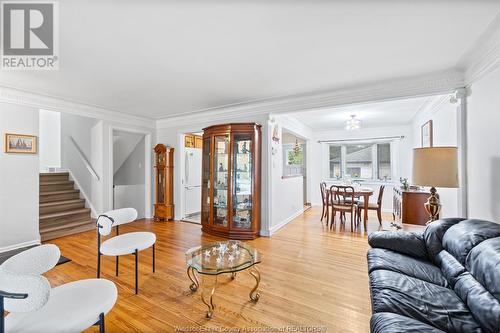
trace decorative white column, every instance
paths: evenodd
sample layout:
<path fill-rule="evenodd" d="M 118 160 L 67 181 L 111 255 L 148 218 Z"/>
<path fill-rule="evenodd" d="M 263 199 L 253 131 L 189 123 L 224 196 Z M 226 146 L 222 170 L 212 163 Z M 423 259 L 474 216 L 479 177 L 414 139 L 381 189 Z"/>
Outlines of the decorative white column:
<path fill-rule="evenodd" d="M 458 209 L 461 216 L 467 218 L 468 216 L 468 192 L 467 169 L 467 88 L 460 88 L 455 91 L 454 95 L 451 96 L 450 101 L 452 103 L 457 104 L 457 141 L 458 151 L 459 173 L 459 181 L 460 187 L 458 195 Z"/>

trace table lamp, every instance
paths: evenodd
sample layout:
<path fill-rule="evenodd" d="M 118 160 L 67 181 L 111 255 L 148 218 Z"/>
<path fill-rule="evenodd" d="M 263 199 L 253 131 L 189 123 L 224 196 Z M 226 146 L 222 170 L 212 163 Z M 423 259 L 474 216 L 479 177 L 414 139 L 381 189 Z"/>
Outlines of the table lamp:
<path fill-rule="evenodd" d="M 458 155 L 456 147 L 431 147 L 429 148 L 415 148 L 413 151 L 413 172 L 412 183 L 416 185 L 425 186 L 430 186 L 430 196 L 424 205 L 426 210 L 430 217 L 430 219 L 427 224 L 436 220 L 441 210 L 441 206 L 437 192 L 435 187 L 458 188 Z"/>

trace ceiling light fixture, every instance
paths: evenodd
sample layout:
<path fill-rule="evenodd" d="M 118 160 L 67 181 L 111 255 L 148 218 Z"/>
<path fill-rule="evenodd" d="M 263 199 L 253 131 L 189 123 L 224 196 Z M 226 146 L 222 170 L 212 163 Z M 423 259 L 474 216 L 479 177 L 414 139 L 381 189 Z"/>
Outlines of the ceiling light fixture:
<path fill-rule="evenodd" d="M 346 121 L 345 129 L 348 131 L 359 130 L 361 126 L 361 122 L 360 120 L 356 118 L 356 115 L 350 115 L 351 118 Z"/>

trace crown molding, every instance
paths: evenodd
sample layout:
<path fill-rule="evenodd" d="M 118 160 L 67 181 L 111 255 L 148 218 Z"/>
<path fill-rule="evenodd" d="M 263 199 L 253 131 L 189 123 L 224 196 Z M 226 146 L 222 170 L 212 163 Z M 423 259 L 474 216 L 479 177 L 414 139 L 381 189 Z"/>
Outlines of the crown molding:
<path fill-rule="evenodd" d="M 0 102 L 21 105 L 35 108 L 74 114 L 98 119 L 126 124 L 131 124 L 142 127 L 154 129 L 156 124 L 154 120 L 149 118 L 136 116 L 100 107 L 66 100 L 50 96 L 38 94 L 4 86 L 0 86 Z"/>
<path fill-rule="evenodd" d="M 454 69 L 436 72 L 425 75 L 380 81 L 344 88 L 334 89 L 329 91 L 280 97 L 228 106 L 203 110 L 184 115 L 177 115 L 163 118 L 156 121 L 156 128 L 169 128 L 197 123 L 204 123 L 216 119 L 221 121 L 240 117 L 305 111 L 333 107 L 341 105 L 355 104 L 376 101 L 390 100 L 402 98 L 450 93 L 464 86 L 464 80 L 463 73 Z"/>
<path fill-rule="evenodd" d="M 474 82 L 478 80 L 496 68 L 500 65 L 500 13 L 488 26 L 486 30 L 481 35 L 461 58 L 457 64 L 457 67 L 464 71 L 464 77 L 466 86 L 470 86 Z"/>

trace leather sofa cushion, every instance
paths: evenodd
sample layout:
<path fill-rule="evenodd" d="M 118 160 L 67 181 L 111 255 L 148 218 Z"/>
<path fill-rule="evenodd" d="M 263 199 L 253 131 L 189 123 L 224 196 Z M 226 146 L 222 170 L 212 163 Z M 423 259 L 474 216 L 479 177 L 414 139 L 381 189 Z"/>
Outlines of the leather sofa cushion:
<path fill-rule="evenodd" d="M 436 263 L 436 257 L 443 249 L 442 239 L 449 228 L 464 220 L 463 218 L 448 218 L 444 219 L 441 219 L 430 224 L 426 228 L 423 235 L 427 252 L 430 260 Z"/>
<path fill-rule="evenodd" d="M 422 234 L 418 234 L 410 232 L 400 231 L 385 231 L 383 232 L 377 232 L 371 233 L 368 237 L 368 243 L 373 248 L 383 248 L 412 256 L 427 259 L 427 254 L 425 244 Z"/>
<path fill-rule="evenodd" d="M 466 306 L 453 290 L 399 273 L 386 270 L 376 270 L 370 273 L 370 287 L 372 295 L 372 309 L 374 313 L 387 312 L 395 313 L 412 318 L 445 331 L 449 332 L 466 333 L 481 332 L 482 330 Z"/>
<path fill-rule="evenodd" d="M 443 237 L 443 247 L 459 261 L 464 266 L 466 258 L 473 247 L 490 238 L 500 237 L 500 224 L 498 224 L 487 221 L 471 219 L 469 220 L 463 221 L 449 228 Z"/>
<path fill-rule="evenodd" d="M 500 302 L 500 237 L 489 239 L 484 241 L 471 250 L 466 260 L 466 268 L 477 281 L 481 284 Z"/>
<path fill-rule="evenodd" d="M 399 333 L 403 332 L 408 333 L 445 333 L 445 332 L 434 327 L 421 322 L 414 319 L 403 316 L 398 314 L 381 312 L 383 313 L 377 313 L 372 316 L 370 323 L 371 333 Z"/>
<path fill-rule="evenodd" d="M 454 290 L 457 294 L 467 305 L 474 317 L 481 326 L 485 332 L 492 333 L 496 333 L 500 332 L 500 302 L 487 290 L 468 272 L 466 272 L 459 277 L 454 287 Z"/>
<path fill-rule="evenodd" d="M 425 260 L 413 257 L 389 250 L 376 248 L 372 248 L 368 252 L 367 256 L 369 273 L 378 269 L 384 269 L 400 273 L 442 286 L 447 288 L 448 284 L 439 267 L 438 267 Z"/>
<path fill-rule="evenodd" d="M 445 250 L 443 250 L 436 256 L 437 264 L 440 268 L 442 273 L 445 277 L 452 288 L 455 284 L 457 279 L 460 275 L 466 271 L 464 266 L 460 263 L 459 263 L 455 257 Z"/>

